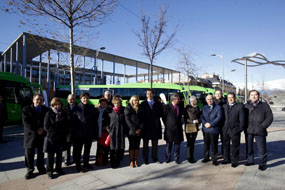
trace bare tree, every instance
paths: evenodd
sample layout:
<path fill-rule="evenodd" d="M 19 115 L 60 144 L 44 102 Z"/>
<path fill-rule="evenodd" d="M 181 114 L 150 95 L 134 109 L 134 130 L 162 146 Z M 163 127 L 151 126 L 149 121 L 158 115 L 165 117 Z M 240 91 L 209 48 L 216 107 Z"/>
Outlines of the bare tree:
<path fill-rule="evenodd" d="M 80 27 L 93 27 L 98 24 L 103 22 L 104 18 L 113 11 L 117 3 L 117 0 L 20 0 L 22 1 L 14 0 L 9 0 L 8 3 L 9 7 L 13 9 L 18 10 L 21 14 L 29 16 L 37 16 L 35 17 L 43 16 L 41 17 L 47 16 L 56 22 L 61 24 L 66 27 L 69 31 L 69 56 L 70 68 L 71 86 L 71 90 L 72 94 L 75 94 L 74 68 L 74 35 L 75 28 Z M 6 12 L 10 11 L 7 7 Z"/>
<path fill-rule="evenodd" d="M 165 36 L 166 34 L 166 29 L 168 21 L 166 18 L 167 10 L 166 8 L 161 7 L 160 10 L 160 15 L 157 21 L 155 21 L 153 27 L 150 21 L 150 16 L 143 14 L 140 19 L 142 25 L 140 31 L 136 32 L 134 32 L 136 36 L 137 36 L 139 40 L 139 44 L 143 49 L 143 55 L 147 57 L 149 59 L 150 63 L 150 69 L 151 73 L 150 77 L 150 88 L 152 88 L 153 78 L 153 63 L 155 59 L 159 54 L 172 45 L 172 43 L 177 31 L 177 26 L 175 31 L 169 36 Z"/>
<path fill-rule="evenodd" d="M 199 69 L 194 62 L 193 55 L 192 57 L 192 52 L 186 52 L 183 47 L 182 49 L 178 49 L 178 51 L 181 55 L 181 57 L 178 63 L 178 65 L 177 69 L 181 71 L 183 73 L 187 75 L 188 81 L 191 75 L 192 77 L 197 76 L 199 73 Z"/>

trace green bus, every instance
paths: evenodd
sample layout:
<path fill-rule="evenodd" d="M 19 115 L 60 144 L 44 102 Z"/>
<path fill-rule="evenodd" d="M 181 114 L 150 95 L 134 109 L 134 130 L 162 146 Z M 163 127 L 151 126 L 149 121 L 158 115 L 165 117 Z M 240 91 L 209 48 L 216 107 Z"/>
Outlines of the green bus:
<path fill-rule="evenodd" d="M 33 95 L 34 92 L 33 87 L 38 88 L 39 92 L 41 89 L 40 85 L 36 84 L 31 84 L 26 78 L 19 76 L 18 75 L 6 72 L 0 72 L 0 93 L 3 99 L 3 101 L 6 107 L 8 115 L 8 122 L 20 121 L 21 119 L 21 111 L 23 106 L 27 105 L 32 103 L 32 99 Z"/>
<path fill-rule="evenodd" d="M 98 104 L 99 100 L 103 95 L 106 90 L 110 91 L 112 95 L 119 94 L 123 101 L 123 105 L 125 106 L 127 101 L 134 95 L 138 95 L 141 101 L 147 98 L 145 94 L 147 89 L 149 89 L 150 85 L 149 83 L 128 83 L 121 85 L 77 85 L 75 90 L 77 102 L 79 102 L 79 97 L 81 93 L 86 92 L 90 93 L 90 103 L 94 105 Z M 165 96 L 168 103 L 170 99 L 171 94 L 178 93 L 180 96 L 181 101 L 185 102 L 186 98 L 185 99 L 185 94 L 183 91 L 183 87 L 179 85 L 175 84 L 167 83 L 153 83 L 153 89 L 155 97 L 159 97 L 162 92 Z M 61 98 L 64 104 L 67 104 L 67 97 L 71 92 L 70 85 L 61 85 L 56 87 L 55 96 Z"/>

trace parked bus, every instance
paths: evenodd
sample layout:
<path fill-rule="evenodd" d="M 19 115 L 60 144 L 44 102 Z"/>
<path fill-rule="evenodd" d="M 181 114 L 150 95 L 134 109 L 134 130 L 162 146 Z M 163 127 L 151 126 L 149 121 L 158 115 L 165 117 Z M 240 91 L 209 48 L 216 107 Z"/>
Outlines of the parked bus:
<path fill-rule="evenodd" d="M 145 94 L 147 89 L 149 89 L 150 85 L 149 83 L 128 83 L 121 85 L 77 85 L 75 90 L 76 92 L 76 98 L 79 103 L 79 97 L 81 93 L 86 92 L 90 93 L 90 103 L 94 105 L 98 104 L 99 100 L 103 95 L 105 91 L 109 90 L 112 95 L 119 94 L 123 100 L 123 105 L 125 106 L 127 101 L 131 98 L 132 95 L 138 95 L 141 101 L 147 98 Z M 176 84 L 166 83 L 153 83 L 153 89 L 155 97 L 159 97 L 162 92 L 164 94 L 168 102 L 170 99 L 171 94 L 179 93 L 181 101 L 185 102 L 185 96 L 182 86 Z M 55 96 L 61 98 L 65 105 L 67 103 L 67 96 L 71 93 L 69 85 L 61 85 L 56 87 Z"/>
<path fill-rule="evenodd" d="M 4 72 L 0 72 L 0 94 L 1 94 L 3 98 L 3 102 L 5 103 L 8 115 L 8 122 L 20 121 L 21 119 L 21 111 L 23 106 L 27 105 L 32 103 L 32 99 L 34 92 L 33 87 L 35 87 L 39 89 L 41 89 L 40 85 L 36 84 L 37 85 L 32 85 L 26 78 L 10 73 Z"/>

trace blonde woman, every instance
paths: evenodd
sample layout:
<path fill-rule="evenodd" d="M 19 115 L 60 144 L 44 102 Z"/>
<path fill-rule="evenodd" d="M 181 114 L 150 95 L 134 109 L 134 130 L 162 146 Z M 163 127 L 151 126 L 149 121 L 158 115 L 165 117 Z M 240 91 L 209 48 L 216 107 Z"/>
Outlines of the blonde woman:
<path fill-rule="evenodd" d="M 142 121 L 141 118 L 141 110 L 139 106 L 139 97 L 135 95 L 134 97 L 133 95 L 129 101 L 129 103 L 126 107 L 124 112 L 125 114 L 125 118 L 127 126 L 129 130 L 128 134 L 129 144 L 129 145 L 130 167 L 138 167 L 138 159 L 139 151 L 141 136 Z"/>
<path fill-rule="evenodd" d="M 62 170 L 62 165 L 61 167 L 62 159 L 62 152 L 66 146 L 66 138 L 68 131 L 68 121 L 67 114 L 63 111 L 62 110 L 62 103 L 60 99 L 56 97 L 52 99 L 51 104 L 51 108 L 47 113 L 45 117 L 44 124 L 44 128 L 47 134 L 44 141 L 44 152 L 48 153 L 47 160 L 47 173 L 49 178 L 52 179 L 53 177 L 53 173 L 54 157 L 56 153 L 56 166 L 55 171 L 60 175 L 64 174 Z"/>

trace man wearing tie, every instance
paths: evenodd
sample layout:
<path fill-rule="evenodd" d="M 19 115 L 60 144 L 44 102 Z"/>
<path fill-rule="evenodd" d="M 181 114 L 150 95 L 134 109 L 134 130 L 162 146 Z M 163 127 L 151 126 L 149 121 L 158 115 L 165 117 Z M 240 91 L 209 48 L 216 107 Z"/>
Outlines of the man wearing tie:
<path fill-rule="evenodd" d="M 235 101 L 235 94 L 233 93 L 228 93 L 227 97 L 228 103 L 223 105 L 225 112 L 225 123 L 223 129 L 223 140 L 224 148 L 223 155 L 224 159 L 221 164 L 225 164 L 232 163 L 231 166 L 235 168 L 236 167 L 238 166 L 239 156 L 240 140 L 241 132 L 243 131 L 244 127 L 244 108 L 242 104 L 237 104 Z M 232 157 L 230 160 L 230 141 L 232 141 Z"/>
<path fill-rule="evenodd" d="M 154 98 L 154 94 L 152 89 L 147 89 L 146 94 L 147 99 L 141 103 L 142 112 L 143 127 L 142 127 L 143 149 L 143 154 L 144 162 L 145 164 L 149 164 L 149 140 L 151 140 L 152 144 L 152 156 L 153 162 L 160 163 L 158 159 L 157 153 L 158 149 L 158 140 L 162 138 L 162 129 L 160 119 L 162 117 L 163 113 L 163 109 L 162 105 L 159 101 L 155 101 Z"/>
<path fill-rule="evenodd" d="M 176 164 L 179 164 L 180 150 L 180 144 L 183 140 L 182 118 L 183 111 L 183 107 L 179 107 L 179 96 L 178 94 L 175 94 L 171 95 L 171 102 L 167 105 L 164 108 L 164 114 L 163 121 L 165 125 L 165 129 L 164 138 L 166 142 L 166 163 L 169 163 L 171 160 L 171 155 L 173 143 L 174 145 L 174 159 Z"/>

